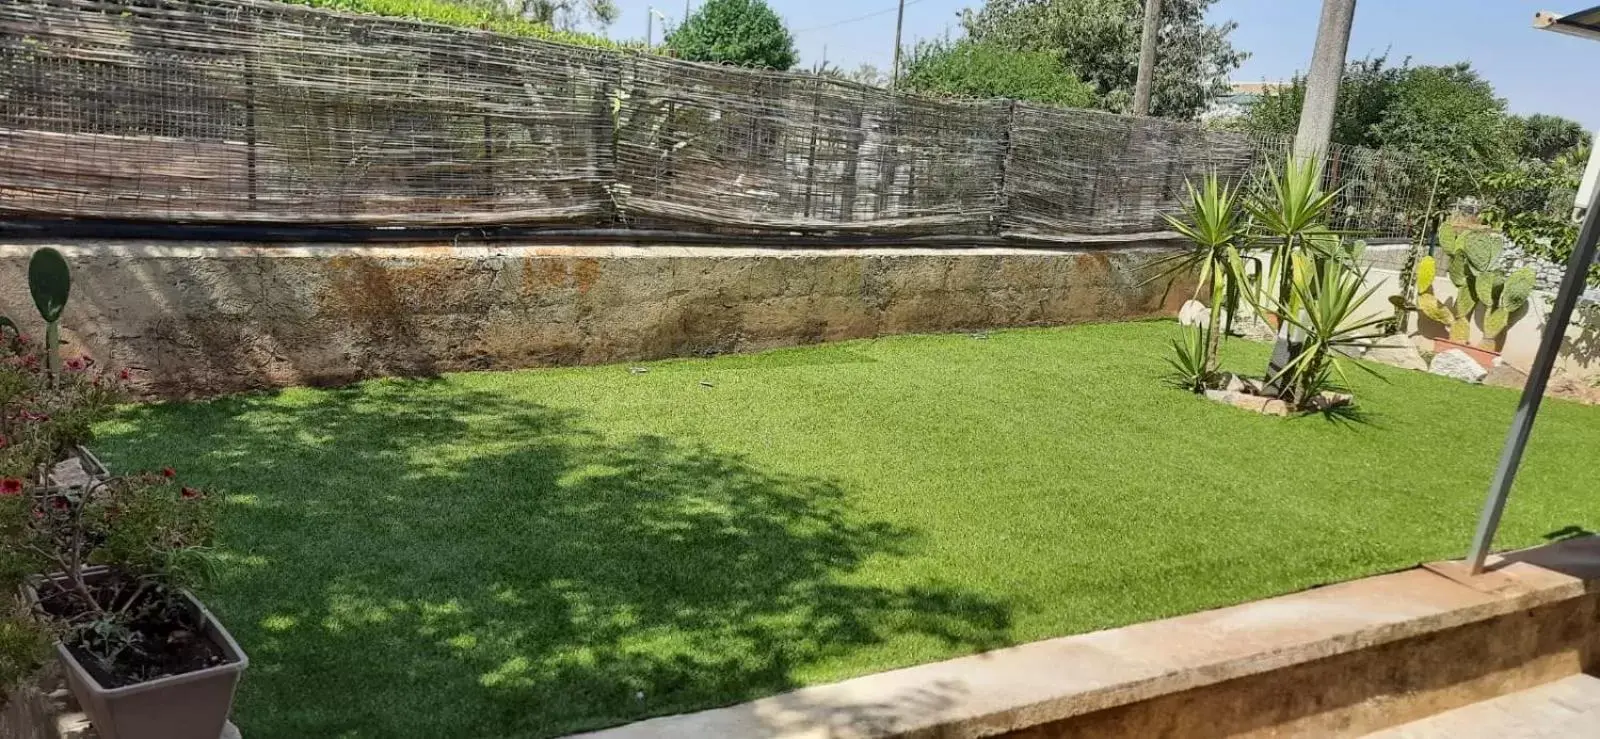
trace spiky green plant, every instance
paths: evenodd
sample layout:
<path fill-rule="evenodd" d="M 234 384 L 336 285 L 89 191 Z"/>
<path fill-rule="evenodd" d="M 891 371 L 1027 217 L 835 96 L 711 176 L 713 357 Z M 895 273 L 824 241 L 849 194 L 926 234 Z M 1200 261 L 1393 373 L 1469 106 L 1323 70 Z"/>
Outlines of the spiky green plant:
<path fill-rule="evenodd" d="M 1159 271 L 1146 282 L 1165 278 L 1171 281 L 1186 275 L 1196 275 L 1194 298 L 1198 299 L 1202 290 L 1209 289 L 1209 332 L 1202 354 L 1208 372 L 1215 372 L 1221 339 L 1227 330 L 1218 330 L 1222 311 L 1226 309 L 1230 317 L 1235 315 L 1250 279 L 1250 265 L 1260 266 L 1256 260 L 1243 254 L 1248 245 L 1248 230 L 1241 214 L 1238 191 L 1211 173 L 1198 188 L 1191 182 L 1187 183 L 1187 194 L 1181 217 L 1163 215 L 1170 227 L 1185 237 L 1190 243 L 1190 249 L 1155 261 L 1151 267 Z"/>
<path fill-rule="evenodd" d="M 1207 357 L 1208 335 L 1218 333 L 1216 324 L 1204 328 L 1194 325 L 1183 327 L 1180 338 L 1172 342 L 1175 355 L 1167 360 L 1171 368 L 1165 379 L 1174 386 L 1195 393 L 1203 392 L 1215 380 L 1215 372 L 1212 368 Z"/>
<path fill-rule="evenodd" d="M 1283 398 L 1296 408 L 1305 407 L 1336 378 L 1341 385 L 1348 385 L 1346 366 L 1351 365 L 1371 373 L 1371 368 L 1346 360 L 1340 350 L 1357 347 L 1382 338 L 1389 316 L 1379 313 L 1362 316 L 1359 312 L 1379 286 L 1366 286 L 1366 272 L 1356 270 L 1343 260 L 1329 259 L 1314 261 L 1301 255 L 1291 286 L 1298 309 L 1295 313 L 1279 312 L 1302 338 L 1299 351 L 1270 379 L 1268 384 L 1284 388 Z"/>
<path fill-rule="evenodd" d="M 1340 235 L 1328 227 L 1331 211 L 1339 192 L 1325 190 L 1322 185 L 1323 168 L 1321 158 L 1298 158 L 1290 153 L 1281 169 L 1274 167 L 1266 179 L 1266 186 L 1247 201 L 1245 205 L 1258 236 L 1270 243 L 1270 270 L 1267 281 L 1268 294 L 1263 297 L 1280 310 L 1293 311 L 1294 255 L 1307 254 L 1319 259 L 1339 255 Z"/>
<path fill-rule="evenodd" d="M 35 251 L 30 259 L 28 273 L 29 289 L 37 310 L 46 324 L 45 345 L 46 363 L 52 374 L 59 373 L 61 365 L 59 347 L 59 322 L 69 297 L 71 285 L 70 268 L 60 252 L 50 247 L 45 247 Z"/>

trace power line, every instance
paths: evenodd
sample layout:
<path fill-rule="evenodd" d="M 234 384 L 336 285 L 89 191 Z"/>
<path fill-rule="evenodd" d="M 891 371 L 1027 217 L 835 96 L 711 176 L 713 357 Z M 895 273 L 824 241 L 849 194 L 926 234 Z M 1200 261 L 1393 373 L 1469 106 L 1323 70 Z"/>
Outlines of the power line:
<path fill-rule="evenodd" d="M 798 30 L 791 33 L 797 34 L 826 29 L 896 12 L 903 6 L 897 5 L 888 8 L 859 16 L 838 21 L 831 23 Z M 906 0 L 905 6 L 913 5 L 923 0 Z"/>

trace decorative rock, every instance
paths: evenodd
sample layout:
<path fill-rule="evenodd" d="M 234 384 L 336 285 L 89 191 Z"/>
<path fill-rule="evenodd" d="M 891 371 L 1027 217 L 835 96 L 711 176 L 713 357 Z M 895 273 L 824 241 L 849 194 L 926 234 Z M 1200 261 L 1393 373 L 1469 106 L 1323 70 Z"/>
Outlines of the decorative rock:
<path fill-rule="evenodd" d="M 1203 325 L 1208 317 L 1208 309 L 1203 303 L 1192 299 L 1185 302 L 1178 313 L 1178 320 L 1181 325 L 1186 326 Z"/>
<path fill-rule="evenodd" d="M 1236 318 L 1233 327 L 1234 332 L 1244 339 L 1259 341 L 1273 341 L 1276 337 L 1276 330 L 1258 316 L 1252 315 L 1242 315 Z"/>
<path fill-rule="evenodd" d="M 1489 370 L 1483 380 L 1483 384 L 1492 386 L 1519 389 L 1524 388 L 1528 378 L 1526 374 L 1516 368 L 1502 362 L 1497 360 L 1497 364 L 1493 369 Z"/>
<path fill-rule="evenodd" d="M 1179 313 L 1179 323 L 1186 326 L 1193 325 L 1204 328 L 1208 327 L 1210 319 L 1209 307 L 1199 301 L 1191 299 L 1184 304 Z M 1229 318 L 1229 313 L 1224 309 L 1218 317 L 1225 327 Z"/>
<path fill-rule="evenodd" d="M 1464 352 L 1458 349 L 1453 349 L 1441 353 L 1435 356 L 1429 371 L 1433 374 L 1449 377 L 1470 383 L 1481 383 L 1488 373 L 1481 365 Z"/>
<path fill-rule="evenodd" d="M 1283 417 L 1298 415 L 1304 412 L 1323 412 L 1353 403 L 1353 396 L 1341 393 L 1325 392 L 1310 402 L 1309 408 L 1303 411 L 1294 409 L 1286 402 L 1278 398 L 1259 394 L 1260 388 L 1258 381 L 1240 378 L 1235 375 L 1228 374 L 1230 388 L 1236 384 L 1243 389 L 1206 389 L 1204 396 L 1211 400 L 1258 413 Z"/>
<path fill-rule="evenodd" d="M 1372 346 L 1362 358 L 1372 361 L 1410 370 L 1425 372 L 1429 370 L 1429 366 L 1416 346 L 1405 336 L 1391 336 Z"/>

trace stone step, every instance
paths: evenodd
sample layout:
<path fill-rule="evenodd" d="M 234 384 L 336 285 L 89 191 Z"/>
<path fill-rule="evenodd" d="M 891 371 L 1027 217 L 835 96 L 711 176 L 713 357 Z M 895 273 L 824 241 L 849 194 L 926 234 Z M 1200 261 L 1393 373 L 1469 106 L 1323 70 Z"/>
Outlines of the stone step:
<path fill-rule="evenodd" d="M 1600 677 L 1577 675 L 1533 688 L 1477 703 L 1368 735 L 1367 739 L 1575 739 L 1586 737 L 1600 737 Z"/>

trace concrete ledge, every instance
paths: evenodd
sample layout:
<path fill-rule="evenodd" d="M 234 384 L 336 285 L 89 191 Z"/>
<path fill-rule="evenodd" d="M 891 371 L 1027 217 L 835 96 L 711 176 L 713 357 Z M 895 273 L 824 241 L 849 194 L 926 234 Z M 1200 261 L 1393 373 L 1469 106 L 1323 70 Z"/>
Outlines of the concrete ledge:
<path fill-rule="evenodd" d="M 376 376 L 430 376 L 442 372 L 618 362 L 681 356 L 702 356 L 882 335 L 1121 320 L 1172 313 L 1185 290 L 1148 282 L 1144 264 L 1175 247 L 1172 241 L 1117 242 L 1095 248 L 978 246 L 834 248 L 757 246 L 452 244 L 361 245 L 261 245 L 126 241 L 76 241 L 53 244 L 71 259 L 75 288 L 63 322 L 70 351 L 87 352 L 106 365 L 133 367 L 147 394 L 159 397 L 191 397 L 290 385 L 338 384 Z M 37 326 L 26 284 L 27 256 L 41 243 L 0 244 L 0 311 Z"/>
<path fill-rule="evenodd" d="M 1594 668 L 1600 649 L 1600 538 L 1589 537 L 1498 558 L 1489 581 L 1464 584 L 1422 567 L 1218 610 L 1048 641 L 811 688 L 723 709 L 650 720 L 587 735 L 591 739 L 681 739 L 715 737 L 790 739 L 1022 737 L 1359 735 Z"/>

